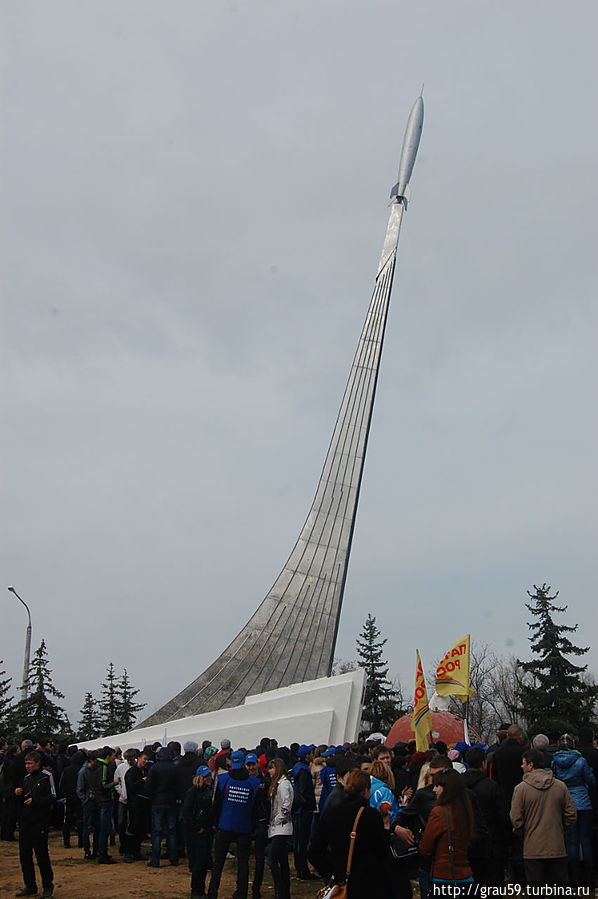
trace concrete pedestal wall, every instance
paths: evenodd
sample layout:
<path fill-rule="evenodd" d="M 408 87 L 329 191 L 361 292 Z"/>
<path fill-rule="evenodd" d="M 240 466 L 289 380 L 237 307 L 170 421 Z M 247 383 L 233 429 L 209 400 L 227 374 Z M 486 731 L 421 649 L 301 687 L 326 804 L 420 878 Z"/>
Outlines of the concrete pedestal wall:
<path fill-rule="evenodd" d="M 359 669 L 334 677 L 326 677 L 295 684 L 246 698 L 243 705 L 173 720 L 162 724 L 152 725 L 78 744 L 82 747 L 93 749 L 106 745 L 119 746 L 124 750 L 130 747 L 141 748 L 158 740 L 164 745 L 171 740 L 177 740 L 182 744 L 189 739 L 199 743 L 208 738 L 218 747 L 222 738 L 229 738 L 233 747 L 243 746 L 251 749 L 265 736 L 277 738 L 279 745 L 289 745 L 293 742 L 335 745 L 355 741 L 359 730 L 365 684 L 365 671 Z"/>

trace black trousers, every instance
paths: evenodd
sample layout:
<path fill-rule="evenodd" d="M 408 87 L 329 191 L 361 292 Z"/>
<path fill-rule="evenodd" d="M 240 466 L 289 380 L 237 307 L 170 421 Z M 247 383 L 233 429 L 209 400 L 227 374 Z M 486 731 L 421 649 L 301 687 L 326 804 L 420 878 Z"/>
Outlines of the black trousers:
<path fill-rule="evenodd" d="M 563 884 L 567 882 L 569 877 L 567 856 L 560 858 L 543 858 L 533 859 L 525 858 L 524 861 L 526 877 L 529 885 L 544 885 Z"/>
<path fill-rule="evenodd" d="M 33 860 L 34 851 L 39 868 L 43 889 L 53 889 L 53 874 L 48 851 L 48 828 L 39 824 L 32 824 L 21 821 L 19 828 L 19 856 L 25 887 L 37 890 L 36 878 Z"/>
<path fill-rule="evenodd" d="M 211 877 L 207 895 L 211 899 L 216 899 L 220 883 L 221 876 L 229 846 L 232 842 L 236 842 L 237 852 L 237 874 L 236 889 L 233 895 L 233 899 L 247 899 L 249 874 L 249 858 L 251 839 L 251 833 L 239 833 L 217 829 L 214 840 L 213 849 L 213 864 Z"/>

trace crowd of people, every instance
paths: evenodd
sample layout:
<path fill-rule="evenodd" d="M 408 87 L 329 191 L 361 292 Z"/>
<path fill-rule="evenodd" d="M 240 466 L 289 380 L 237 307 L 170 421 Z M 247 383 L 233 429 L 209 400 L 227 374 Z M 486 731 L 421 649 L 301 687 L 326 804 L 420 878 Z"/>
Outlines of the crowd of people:
<path fill-rule="evenodd" d="M 188 862 L 192 899 L 218 896 L 226 858 L 236 859 L 235 899 L 260 898 L 266 862 L 271 872 L 276 899 L 291 899 L 290 853 L 298 880 L 321 880 L 328 886 L 346 884 L 348 899 L 411 899 L 416 881 L 423 899 L 445 886 L 468 888 L 474 884 L 489 888 L 485 895 L 500 895 L 506 884 L 541 888 L 548 884 L 570 884 L 593 896 L 598 814 L 598 751 L 591 729 L 580 730 L 577 739 L 568 734 L 537 734 L 530 741 L 521 726 L 504 724 L 492 746 L 434 743 L 427 752 L 416 752 L 414 742 L 388 746 L 380 739 L 334 746 L 307 744 L 278 745 L 276 739 L 264 738 L 256 748 L 231 747 L 231 741 L 171 743 L 126 749 L 106 746 L 96 752 L 24 738 L 19 746 L 0 741 L 0 839 L 14 841 L 17 830 L 24 886 L 16 896 L 38 895 L 34 853 L 41 879 L 43 899 L 53 896 L 53 872 L 48 850 L 48 829 L 60 827 L 65 848 L 75 839 L 84 858 L 102 865 L 145 862 L 151 868 Z M 141 850 L 149 837 L 148 854 Z"/>

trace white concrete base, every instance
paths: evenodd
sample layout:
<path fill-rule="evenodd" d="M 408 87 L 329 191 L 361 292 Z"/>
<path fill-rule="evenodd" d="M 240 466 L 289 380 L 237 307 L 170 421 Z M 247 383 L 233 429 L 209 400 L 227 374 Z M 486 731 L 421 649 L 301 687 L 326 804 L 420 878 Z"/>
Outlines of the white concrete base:
<path fill-rule="evenodd" d="M 362 668 L 338 676 L 307 681 L 246 698 L 244 705 L 174 720 L 166 723 L 133 730 L 126 733 L 107 736 L 78 744 L 80 747 L 93 749 L 107 745 L 120 747 L 124 750 L 130 747 L 141 748 L 158 740 L 164 745 L 171 740 L 178 740 L 181 744 L 190 739 L 201 744 L 206 738 L 219 747 L 221 738 L 229 738 L 233 747 L 254 748 L 264 736 L 277 738 L 279 745 L 289 745 L 293 742 L 336 745 L 357 740 L 362 710 L 365 686 L 365 673 Z"/>

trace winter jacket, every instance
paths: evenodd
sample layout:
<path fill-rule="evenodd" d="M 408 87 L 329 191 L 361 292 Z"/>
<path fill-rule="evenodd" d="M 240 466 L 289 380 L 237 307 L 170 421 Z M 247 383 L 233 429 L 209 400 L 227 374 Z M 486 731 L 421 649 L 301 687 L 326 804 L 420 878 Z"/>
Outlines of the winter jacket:
<path fill-rule="evenodd" d="M 145 785 L 145 793 L 150 797 L 154 806 L 162 806 L 171 807 L 176 806 L 178 795 L 177 770 L 172 758 L 169 748 L 163 748 L 158 751 L 156 763 L 151 766 Z"/>
<path fill-rule="evenodd" d="M 507 738 L 499 747 L 493 756 L 490 777 L 496 781 L 500 787 L 507 803 L 510 804 L 514 788 L 522 779 L 522 756 L 526 746 L 513 738 Z"/>
<path fill-rule="evenodd" d="M 96 761 L 96 766 L 92 769 L 94 773 L 94 801 L 98 804 L 105 802 L 112 801 L 115 795 L 114 782 L 114 773 L 116 769 L 115 761 L 107 762 L 103 759 L 98 757 Z"/>
<path fill-rule="evenodd" d="M 564 783 L 555 778 L 551 769 L 536 769 L 525 774 L 521 783 L 514 788 L 510 815 L 511 822 L 516 833 L 523 833 L 523 856 L 530 859 L 563 858 L 567 855 L 565 843 L 565 829 L 569 829 L 576 821 L 577 815 L 573 801 Z"/>
<path fill-rule="evenodd" d="M 588 789 L 596 785 L 596 779 L 587 761 L 577 750 L 561 750 L 554 754 L 552 769 L 556 777 L 565 783 L 570 793 L 577 811 L 592 811 L 592 806 Z"/>
<path fill-rule="evenodd" d="M 318 804 L 318 809 L 320 813 L 322 812 L 329 796 L 332 791 L 337 784 L 337 782 L 334 768 L 330 764 L 326 763 L 326 765 L 321 769 L 319 774 L 320 788 L 320 792 Z M 318 794 L 317 785 L 315 793 L 317 799 Z"/>
<path fill-rule="evenodd" d="M 84 752 L 77 750 L 73 755 L 69 763 L 64 769 L 61 775 L 59 785 L 59 794 L 67 800 L 74 801 L 77 797 L 77 782 L 79 773 L 84 764 L 88 761 Z"/>
<path fill-rule="evenodd" d="M 448 805 L 436 805 L 431 811 L 419 845 L 420 852 L 423 857 L 431 859 L 431 876 L 436 879 L 458 880 L 470 878 L 472 874 L 468 859 L 468 852 L 470 841 L 469 837 L 465 832 L 462 822 L 458 827 L 452 807 Z M 451 864 L 451 854 L 449 848 L 447 821 L 447 812 L 451 831 L 453 850 Z"/>
<path fill-rule="evenodd" d="M 270 823 L 269 821 L 268 835 L 270 838 L 276 836 L 290 836 L 293 831 L 292 819 L 293 789 L 289 779 L 285 776 L 280 779 L 277 786 L 277 790 L 271 802 Z"/>
<path fill-rule="evenodd" d="M 365 806 L 357 826 L 351 870 L 347 885 L 348 899 L 372 899 L 390 894 L 385 861 L 389 852 L 389 831 L 385 829 L 381 815 L 366 804 L 368 800 L 352 797 L 329 811 L 325 809 L 308 849 L 308 859 L 322 876 L 334 875 L 336 882 L 344 882 L 350 843 L 350 836 L 359 806 Z"/>
<path fill-rule="evenodd" d="M 293 813 L 297 814 L 303 811 L 315 811 L 316 805 L 314 785 L 309 766 L 304 761 L 299 761 L 294 767 L 291 774 L 291 778 L 294 789 L 294 802 Z"/>
<path fill-rule="evenodd" d="M 198 767 L 201 763 L 197 752 L 186 752 L 179 760 L 176 765 L 177 791 L 177 796 L 179 800 L 183 801 L 192 785 L 193 778 Z"/>
<path fill-rule="evenodd" d="M 192 786 L 187 792 L 184 799 L 181 819 L 183 824 L 187 829 L 196 833 L 212 831 L 213 819 L 212 792 L 211 785 L 205 785 L 201 787 Z"/>
<path fill-rule="evenodd" d="M 91 767 L 88 762 L 80 768 L 77 778 L 77 795 L 83 805 L 84 804 L 95 799 L 95 785 L 97 774 L 97 765 L 95 762 Z"/>
<path fill-rule="evenodd" d="M 391 821 L 395 820 L 399 814 L 400 808 L 392 792 L 386 783 L 372 775 L 371 780 L 371 790 L 369 803 L 371 807 L 380 810 L 380 806 L 382 802 L 388 802 L 391 806 Z"/>
<path fill-rule="evenodd" d="M 485 771 L 469 768 L 462 776 L 466 787 L 475 794 L 480 813 L 485 822 L 488 836 L 487 842 L 487 851 L 480 855 L 475 855 L 470 852 L 470 857 L 497 857 L 501 858 L 506 855 L 510 841 L 511 829 L 508 811 L 503 794 L 496 782 L 489 779 Z"/>
<path fill-rule="evenodd" d="M 49 777 L 41 769 L 25 775 L 23 783 L 23 795 L 19 797 L 22 803 L 20 814 L 20 819 L 23 825 L 36 825 L 44 828 L 49 826 L 54 802 Z M 24 803 L 29 799 L 33 800 L 29 806 Z"/>

